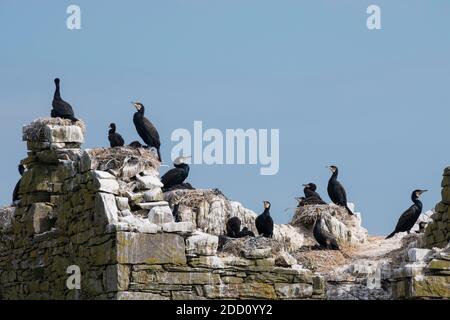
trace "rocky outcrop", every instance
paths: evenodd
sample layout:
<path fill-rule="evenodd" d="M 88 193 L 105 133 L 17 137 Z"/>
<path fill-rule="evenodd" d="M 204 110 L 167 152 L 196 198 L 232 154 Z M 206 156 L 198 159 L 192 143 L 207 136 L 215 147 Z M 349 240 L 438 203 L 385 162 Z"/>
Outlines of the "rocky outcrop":
<path fill-rule="evenodd" d="M 298 209 L 290 225 L 275 225 L 274 238 L 252 237 L 222 241 L 226 222 L 231 217 L 240 217 L 243 226 L 255 232 L 254 224 L 256 213 L 229 199 L 219 190 L 176 189 L 163 193 L 159 175 L 159 163 L 154 153 L 147 149 L 111 148 L 81 149 L 85 132 L 84 123 L 57 119 L 40 119 L 24 127 L 23 136 L 27 143 L 28 155 L 22 162 L 27 168 L 20 183 L 19 200 L 14 207 L 0 208 L 0 299 L 250 299 L 437 299 L 450 298 L 449 278 L 448 213 L 448 169 L 444 172 L 443 197 L 424 233 L 399 234 L 388 240 L 378 237 L 370 237 L 361 225 L 361 214 L 349 216 L 346 211 L 334 205 L 308 206 Z M 324 219 L 324 226 L 338 238 L 342 245 L 342 251 L 319 250 L 311 234 L 312 223 L 319 213 Z M 80 271 L 80 290 L 67 285 L 77 267 Z M 178 203 L 181 222 L 174 222 L 171 207 Z"/>
<path fill-rule="evenodd" d="M 258 233 L 255 226 L 256 213 L 246 208 L 238 202 L 229 200 L 222 192 L 216 189 L 212 190 L 187 190 L 185 189 L 166 192 L 163 198 L 171 204 L 176 203 L 180 204 L 179 211 L 181 221 L 189 222 L 193 223 L 195 227 L 206 233 L 217 235 L 222 235 L 226 233 L 225 227 L 228 220 L 232 217 L 238 217 L 242 223 L 242 228 L 246 227 L 257 235 Z M 290 225 L 277 225 L 274 226 L 274 239 L 282 241 L 292 250 L 301 248 L 304 242 L 304 238 L 303 233 L 299 233 L 295 228 Z"/>
<path fill-rule="evenodd" d="M 253 229 L 255 214 L 228 199 L 218 190 L 176 191 L 163 195 L 159 175 L 159 163 L 155 155 L 147 149 L 115 148 L 81 149 L 85 132 L 83 123 L 56 119 L 40 119 L 24 127 L 23 136 L 28 148 L 28 156 L 22 162 L 27 168 L 20 185 L 20 198 L 15 207 L 0 209 L 0 299 L 279 299 L 324 298 L 324 278 L 302 267 L 285 251 L 273 255 L 264 240 L 243 256 L 218 251 L 218 235 L 222 234 L 226 219 L 238 215 L 249 228 Z M 303 238 L 290 226 L 276 226 L 276 241 L 282 242 L 287 250 L 301 243 Z M 169 202 L 181 197 L 181 222 L 175 224 Z M 81 289 L 74 289 L 67 285 L 72 270 L 78 269 Z"/>

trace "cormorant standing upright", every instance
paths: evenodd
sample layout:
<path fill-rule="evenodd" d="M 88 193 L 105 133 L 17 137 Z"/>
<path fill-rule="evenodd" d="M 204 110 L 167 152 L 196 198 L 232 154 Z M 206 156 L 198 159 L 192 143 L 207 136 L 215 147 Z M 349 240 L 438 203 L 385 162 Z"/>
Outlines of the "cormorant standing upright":
<path fill-rule="evenodd" d="M 109 127 L 110 129 L 108 134 L 108 138 L 110 143 L 110 147 L 112 148 L 116 147 L 120 147 L 124 146 L 124 140 L 120 134 L 116 132 L 116 125 L 115 123 L 111 123 Z"/>
<path fill-rule="evenodd" d="M 181 156 L 176 158 L 174 162 L 174 168 L 170 170 L 162 176 L 161 181 L 165 187 L 161 188 L 165 191 L 177 185 L 182 184 L 189 175 L 190 167 L 185 161 L 191 157 L 185 157 Z"/>
<path fill-rule="evenodd" d="M 313 235 L 315 239 L 319 244 L 322 247 L 327 249 L 336 250 L 340 250 L 338 242 L 336 237 L 322 227 L 324 223 L 323 219 L 321 216 L 317 216 L 319 217 L 316 217 L 313 229 Z"/>
<path fill-rule="evenodd" d="M 73 109 L 72 109 L 71 105 L 62 99 L 60 93 L 60 78 L 55 78 L 54 81 L 56 87 L 52 104 L 53 109 L 52 109 L 51 113 L 51 117 L 55 118 L 57 117 L 71 120 L 75 122 L 79 120 L 75 118 Z"/>
<path fill-rule="evenodd" d="M 388 239 L 392 237 L 397 233 L 402 232 L 407 232 L 409 233 L 411 229 L 415 224 L 421 213 L 423 205 L 419 198 L 423 193 L 428 190 L 424 190 L 417 189 L 412 192 L 411 199 L 414 204 L 403 213 L 400 217 L 394 231 L 385 238 Z"/>
<path fill-rule="evenodd" d="M 21 180 L 20 178 L 18 182 L 17 182 L 13 192 L 13 205 L 18 199 L 19 201 L 19 193 Z M 18 171 L 22 177 L 25 171 L 25 166 L 21 164 L 18 167 Z"/>
<path fill-rule="evenodd" d="M 237 217 L 233 217 L 229 219 L 228 220 L 226 224 L 226 235 L 231 238 L 238 238 L 240 237 L 241 225 L 241 220 Z"/>
<path fill-rule="evenodd" d="M 271 203 L 268 201 L 264 201 L 264 212 L 257 217 L 255 221 L 255 225 L 259 235 L 261 235 L 268 238 L 272 238 L 273 236 L 274 223 L 272 217 L 271 218 L 270 213 Z"/>
<path fill-rule="evenodd" d="M 149 148 L 155 147 L 157 151 L 159 161 L 162 162 L 162 160 L 160 152 L 160 148 L 161 144 L 159 134 L 155 126 L 144 116 L 145 112 L 145 108 L 143 104 L 138 102 L 132 102 L 133 106 L 138 110 L 134 115 L 133 120 L 137 131 L 139 135 Z"/>
<path fill-rule="evenodd" d="M 338 174 L 338 168 L 335 166 L 330 166 L 329 169 L 331 170 L 332 174 L 331 178 L 329 180 L 327 189 L 328 193 L 329 196 L 333 203 L 340 206 L 345 207 L 349 214 L 353 216 L 353 212 L 348 208 L 347 201 L 346 192 L 342 184 L 337 180 Z"/>

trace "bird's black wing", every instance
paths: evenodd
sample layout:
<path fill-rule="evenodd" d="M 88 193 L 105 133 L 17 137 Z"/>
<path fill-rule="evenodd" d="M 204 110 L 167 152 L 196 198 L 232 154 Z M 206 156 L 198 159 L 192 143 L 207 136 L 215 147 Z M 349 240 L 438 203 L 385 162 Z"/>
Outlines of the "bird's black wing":
<path fill-rule="evenodd" d="M 160 141 L 160 137 L 158 132 L 156 128 L 148 119 L 144 117 L 143 120 L 143 124 L 145 128 L 146 132 L 146 134 L 149 138 L 153 145 L 152 146 L 156 148 L 160 148 L 161 144 Z"/>
<path fill-rule="evenodd" d="M 177 184 L 181 183 L 182 182 L 178 182 L 182 179 L 182 174 L 179 169 L 175 168 L 174 168 L 165 173 L 161 178 L 161 182 L 162 182 L 165 188 L 169 188 Z"/>
<path fill-rule="evenodd" d="M 65 101 L 61 99 L 59 100 L 54 100 L 52 104 L 53 108 L 57 114 L 61 117 L 65 116 L 69 116 L 74 117 L 74 113 L 73 109 L 70 104 Z"/>
<path fill-rule="evenodd" d="M 413 205 L 404 212 L 400 217 L 397 223 L 395 230 L 398 232 L 402 232 L 407 231 L 414 226 L 415 222 L 416 222 L 419 215 L 417 215 L 417 207 Z"/>

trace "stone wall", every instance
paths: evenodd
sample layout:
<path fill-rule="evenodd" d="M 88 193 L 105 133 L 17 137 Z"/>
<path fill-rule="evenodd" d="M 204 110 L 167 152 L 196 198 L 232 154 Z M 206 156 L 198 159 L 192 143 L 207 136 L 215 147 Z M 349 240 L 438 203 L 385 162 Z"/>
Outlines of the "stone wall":
<path fill-rule="evenodd" d="M 450 167 L 447 167 L 444 171 L 443 175 L 442 188 L 442 201 L 436 205 L 435 209 L 435 213 L 431 217 L 433 222 L 428 225 L 425 231 L 426 241 L 426 245 L 428 248 L 437 247 L 442 248 L 446 246 L 450 241 Z"/>
<path fill-rule="evenodd" d="M 164 198 L 159 177 L 159 163 L 153 153 L 145 149 L 116 148 L 81 150 L 85 131 L 82 122 L 73 123 L 60 119 L 40 119 L 25 127 L 23 136 L 28 148 L 28 157 L 21 162 L 28 167 L 20 183 L 20 200 L 12 207 L 0 209 L 0 299 L 277 299 L 323 299 L 325 290 L 322 277 L 298 265 L 287 251 L 295 243 L 302 243 L 302 236 L 294 232 L 291 226 L 277 226 L 276 243 L 285 243 L 282 250 L 274 253 L 270 245 L 257 245 L 236 255 L 218 251 L 220 228 L 216 225 L 213 232 L 199 217 L 210 217 L 216 205 L 230 206 L 227 210 L 220 210 L 221 219 L 249 213 L 236 203 L 231 203 L 222 194 L 217 201 L 208 202 L 207 197 L 195 206 L 186 204 L 183 212 L 194 211 L 195 217 L 175 224 L 169 204 Z M 71 290 L 67 288 L 68 266 L 79 266 L 81 273 L 81 290 Z M 246 224 L 253 219 L 249 215 Z"/>

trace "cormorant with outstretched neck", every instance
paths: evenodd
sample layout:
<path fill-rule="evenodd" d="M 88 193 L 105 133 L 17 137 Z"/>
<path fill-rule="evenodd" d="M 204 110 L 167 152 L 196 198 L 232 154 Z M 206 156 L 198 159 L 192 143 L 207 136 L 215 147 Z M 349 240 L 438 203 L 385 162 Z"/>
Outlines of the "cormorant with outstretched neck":
<path fill-rule="evenodd" d="M 229 219 L 228 220 L 226 224 L 226 233 L 228 237 L 233 238 L 238 238 L 240 237 L 241 225 L 241 220 L 237 217 L 233 217 Z"/>
<path fill-rule="evenodd" d="M 60 93 L 60 79 L 56 78 L 54 81 L 56 87 L 52 104 L 53 109 L 52 109 L 51 113 L 51 117 L 55 118 L 57 117 L 71 120 L 75 122 L 79 120 L 75 118 L 73 109 L 72 109 L 71 105 L 62 99 Z"/>
<path fill-rule="evenodd" d="M 174 162 L 174 168 L 170 170 L 162 176 L 161 181 L 164 184 L 163 191 L 165 191 L 175 186 L 183 183 L 189 174 L 190 166 L 185 161 L 191 157 L 185 157 L 181 156 L 176 158 Z"/>
<path fill-rule="evenodd" d="M 338 168 L 335 166 L 331 166 L 328 168 L 332 171 L 332 175 L 328 183 L 328 187 L 327 188 L 328 194 L 333 203 L 340 206 L 345 207 L 349 214 L 353 216 L 353 212 L 348 208 L 346 192 L 342 184 L 337 180 L 338 174 Z"/>
<path fill-rule="evenodd" d="M 116 125 L 115 123 L 111 123 L 109 127 L 110 129 L 108 134 L 108 138 L 110 143 L 111 148 L 124 146 L 124 140 L 120 134 L 116 132 Z"/>
<path fill-rule="evenodd" d="M 19 194 L 21 179 L 17 182 L 17 183 L 14 189 L 13 194 L 13 204 L 17 201 L 19 200 Z M 21 164 L 18 167 L 18 171 L 22 177 L 25 171 L 25 166 Z"/>
<path fill-rule="evenodd" d="M 408 232 L 408 234 L 418 219 L 422 211 L 422 202 L 418 199 L 423 193 L 428 190 L 423 190 L 417 189 L 412 192 L 411 199 L 414 204 L 403 213 L 400 217 L 394 231 L 385 238 L 388 239 L 392 237 L 397 233 L 402 232 Z"/>
<path fill-rule="evenodd" d="M 264 212 L 257 217 L 255 221 L 255 225 L 259 235 L 261 235 L 268 238 L 272 238 L 273 236 L 274 223 L 272 218 L 270 214 L 271 203 L 268 201 L 263 201 L 264 205 Z"/>
<path fill-rule="evenodd" d="M 132 102 L 133 106 L 138 110 L 134 115 L 133 120 L 137 131 L 139 135 L 149 148 L 153 147 L 156 148 L 158 156 L 160 163 L 162 160 L 160 152 L 160 148 L 161 144 L 159 134 L 155 126 L 144 116 L 145 112 L 145 108 L 143 104 L 138 102 Z"/>
<path fill-rule="evenodd" d="M 336 237 L 328 231 L 323 228 L 325 228 L 323 219 L 321 216 L 317 216 L 319 217 L 316 217 L 313 229 L 313 235 L 315 239 L 319 244 L 322 247 L 327 249 L 336 250 L 340 250 L 339 245 Z"/>

